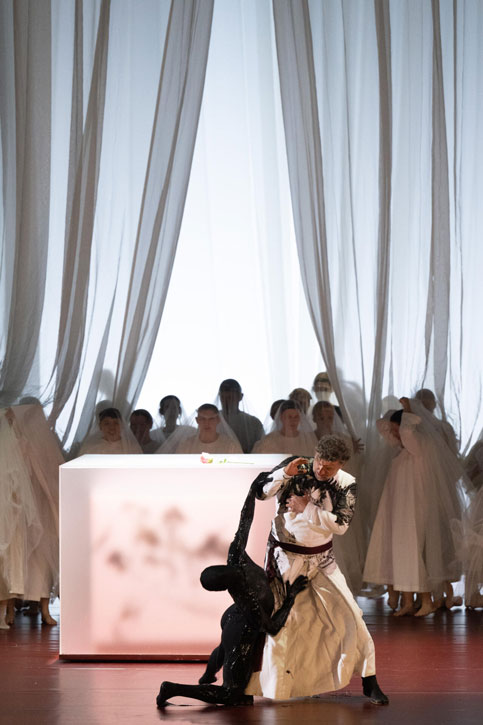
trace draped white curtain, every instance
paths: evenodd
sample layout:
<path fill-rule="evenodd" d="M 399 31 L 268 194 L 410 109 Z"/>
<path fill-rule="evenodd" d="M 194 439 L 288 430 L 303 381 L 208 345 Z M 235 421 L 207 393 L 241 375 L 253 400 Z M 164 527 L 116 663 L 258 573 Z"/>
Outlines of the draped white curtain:
<path fill-rule="evenodd" d="M 49 405 L 51 420 L 66 442 L 83 438 L 99 397 L 110 398 L 126 412 L 135 402 L 151 409 L 165 392 L 189 396 L 188 409 L 213 398 L 223 377 L 238 377 L 261 418 L 271 402 L 300 384 L 309 387 L 323 357 L 348 423 L 367 440 L 370 461 L 374 420 L 386 395 L 410 394 L 423 385 L 432 389 L 466 447 L 483 428 L 480 318 L 483 247 L 479 242 L 483 210 L 481 39 L 483 35 L 483 9 L 479 1 L 281 0 L 271 0 L 226 0 L 215 4 L 215 22 L 197 144 L 193 153 L 204 82 L 213 9 L 212 0 L 5 0 L 0 4 L 1 306 L 0 352 L 2 404 L 33 394 Z M 286 174 L 287 158 L 298 256 L 295 260 Z M 301 277 L 314 332 L 308 326 L 298 296 Z M 192 156 L 194 160 L 181 232 Z"/>
<path fill-rule="evenodd" d="M 21 395 L 33 395 L 52 403 L 50 417 L 66 439 L 81 439 L 89 426 L 99 391 L 127 413 L 137 398 L 154 347 L 171 274 L 186 195 L 203 90 L 213 10 L 213 0 L 146 0 L 140 4 L 125 0 L 92 2 L 56 0 L 7 0 L 0 4 L 0 109 L 2 164 L 2 237 L 1 278 L 3 322 L 0 343 L 2 404 L 9 404 Z"/>
<path fill-rule="evenodd" d="M 483 246 L 477 242 L 483 211 L 477 200 L 483 186 L 482 141 L 478 128 L 482 121 L 481 31 L 483 26 L 483 6 L 479 2 L 352 0 L 273 0 L 282 100 L 294 218 L 301 273 L 311 317 L 331 380 L 347 419 L 352 420 L 359 434 L 367 425 L 369 440 L 374 420 L 380 415 L 385 395 L 409 395 L 422 386 L 434 389 L 443 415 L 447 411 L 465 447 L 481 430 L 482 345 L 479 318 L 483 295 L 479 280 L 483 266 Z"/>

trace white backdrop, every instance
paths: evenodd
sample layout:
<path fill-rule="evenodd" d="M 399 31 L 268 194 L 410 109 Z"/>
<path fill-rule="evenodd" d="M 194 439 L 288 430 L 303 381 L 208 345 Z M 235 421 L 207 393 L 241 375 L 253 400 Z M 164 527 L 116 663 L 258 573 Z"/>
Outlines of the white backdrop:
<path fill-rule="evenodd" d="M 482 430 L 482 348 L 479 319 L 482 302 L 483 246 L 479 242 L 483 185 L 481 39 L 483 35 L 483 7 L 480 2 L 336 0 L 329 2 L 273 0 L 279 19 L 286 11 L 287 38 L 277 31 L 277 49 L 270 1 L 228 0 L 216 2 L 211 33 L 211 2 L 135 0 L 102 1 L 6 0 L 0 4 L 1 242 L 1 387 L 4 404 L 22 395 L 40 396 L 67 442 L 84 434 L 97 399 L 109 397 L 127 412 L 135 403 L 154 412 L 162 394 L 178 393 L 188 413 L 202 401 L 213 400 L 223 377 L 239 378 L 252 411 L 264 418 L 270 402 L 300 385 L 308 388 L 322 364 L 319 346 L 359 433 L 377 416 L 383 396 L 409 394 L 422 385 L 432 388 L 466 446 Z M 290 36 L 299 44 L 306 69 L 283 71 Z M 279 91 L 280 79 L 286 94 L 283 119 Z M 197 137 L 188 189 L 191 148 Z M 206 83 L 203 94 L 204 65 L 209 45 Z M 285 149 L 292 157 L 289 183 Z M 298 132 L 288 121 L 301 120 Z M 313 228 L 307 237 L 301 222 Z"/>

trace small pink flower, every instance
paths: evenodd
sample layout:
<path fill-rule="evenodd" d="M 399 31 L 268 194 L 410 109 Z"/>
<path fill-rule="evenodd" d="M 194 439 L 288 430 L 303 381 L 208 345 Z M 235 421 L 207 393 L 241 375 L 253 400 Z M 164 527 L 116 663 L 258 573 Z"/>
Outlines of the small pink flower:
<path fill-rule="evenodd" d="M 200 459 L 202 463 L 206 464 L 213 463 L 213 458 L 209 453 L 203 452 L 202 451 Z"/>

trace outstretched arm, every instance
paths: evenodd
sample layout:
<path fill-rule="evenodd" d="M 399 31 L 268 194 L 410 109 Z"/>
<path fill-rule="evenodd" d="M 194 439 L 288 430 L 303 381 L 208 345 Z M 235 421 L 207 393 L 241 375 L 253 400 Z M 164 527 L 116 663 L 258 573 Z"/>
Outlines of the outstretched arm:
<path fill-rule="evenodd" d="M 252 485 L 249 491 L 241 511 L 238 530 L 235 535 L 234 539 L 229 548 L 228 557 L 227 561 L 228 565 L 236 566 L 240 563 L 242 555 L 244 555 L 254 514 L 255 502 L 255 492 Z"/>

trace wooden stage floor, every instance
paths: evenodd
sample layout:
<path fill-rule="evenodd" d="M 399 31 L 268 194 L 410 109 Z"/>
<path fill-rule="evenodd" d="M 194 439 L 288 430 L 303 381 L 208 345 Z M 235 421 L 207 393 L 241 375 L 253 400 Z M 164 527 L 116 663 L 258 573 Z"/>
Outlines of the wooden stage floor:
<path fill-rule="evenodd" d="M 376 707 L 361 695 L 359 678 L 355 678 L 345 690 L 319 697 L 279 702 L 256 698 L 254 706 L 235 708 L 215 707 L 180 698 L 162 711 L 156 710 L 155 699 L 161 681 L 165 679 L 195 684 L 203 669 L 202 663 L 95 663 L 61 662 L 58 658 L 59 628 L 42 627 L 39 622 L 17 614 L 15 625 L 8 631 L 0 631 L 0 725 L 69 725 L 73 724 L 96 725 L 151 723 L 221 725 L 228 723 L 256 723 L 262 725 L 315 723 L 337 725 L 376 724 L 391 725 L 471 725 L 483 723 L 483 612 L 456 609 L 451 612 L 441 611 L 423 620 L 412 618 L 394 619 L 381 599 L 376 601 L 360 599 L 367 623 L 375 641 L 379 683 L 391 699 L 388 707 Z"/>

